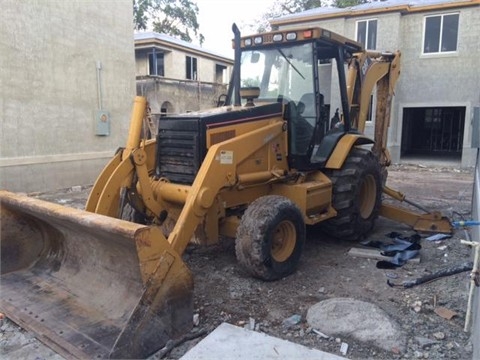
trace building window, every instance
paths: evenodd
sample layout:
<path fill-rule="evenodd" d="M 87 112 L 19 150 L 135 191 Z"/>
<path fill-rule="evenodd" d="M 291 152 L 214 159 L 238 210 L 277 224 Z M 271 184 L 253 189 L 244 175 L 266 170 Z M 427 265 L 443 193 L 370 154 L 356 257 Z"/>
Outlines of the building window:
<path fill-rule="evenodd" d="M 223 65 L 217 64 L 215 66 L 215 82 L 218 83 L 226 83 L 228 82 L 226 73 L 227 67 Z"/>
<path fill-rule="evenodd" d="M 325 58 L 327 59 L 320 58 L 322 59 L 318 59 L 318 65 L 331 65 L 332 63 L 332 59 L 330 58 Z"/>
<path fill-rule="evenodd" d="M 356 33 L 357 33 L 356 37 L 357 41 L 363 44 L 366 49 L 371 50 L 376 50 L 377 28 L 377 20 L 372 19 L 370 20 L 356 21 Z"/>
<path fill-rule="evenodd" d="M 373 94 L 370 97 L 369 107 L 368 109 L 368 113 L 366 119 L 367 122 L 371 123 L 374 119 L 375 114 L 374 113 L 374 109 L 376 109 L 374 106 L 374 104 L 375 98 Z"/>
<path fill-rule="evenodd" d="M 187 56 L 186 57 L 186 79 L 195 80 L 197 80 L 197 59 L 193 57 Z"/>
<path fill-rule="evenodd" d="M 156 53 L 155 51 L 152 53 L 148 54 L 149 60 L 149 74 L 155 76 L 164 76 L 164 54 L 162 53 Z"/>
<path fill-rule="evenodd" d="M 445 14 L 443 15 L 429 16 L 425 17 L 423 53 L 427 54 L 434 53 L 453 52 L 457 51 L 458 30 L 459 20 L 459 14 Z"/>

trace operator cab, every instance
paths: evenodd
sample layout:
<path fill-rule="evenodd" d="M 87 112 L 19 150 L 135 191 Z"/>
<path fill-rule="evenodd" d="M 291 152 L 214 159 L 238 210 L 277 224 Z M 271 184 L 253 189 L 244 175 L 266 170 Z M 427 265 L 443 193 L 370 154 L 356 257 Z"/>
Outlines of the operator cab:
<path fill-rule="evenodd" d="M 360 44 L 321 28 L 310 28 L 306 30 L 297 30 L 279 31 L 246 37 L 236 40 L 240 46 L 236 46 L 234 78 L 228 98 L 234 98 L 235 74 L 240 77 L 236 81 L 239 88 L 258 88 L 259 92 L 254 105 L 259 106 L 266 103 L 281 102 L 285 105 L 284 117 L 288 124 L 289 144 L 289 162 L 291 167 L 301 170 L 317 169 L 323 167 L 338 141 L 344 134 L 350 131 L 350 124 L 345 75 L 345 63 L 353 52 L 363 51 Z M 342 130 L 330 130 L 329 110 L 325 103 L 327 97 L 328 104 L 335 103 L 342 109 L 346 124 Z M 338 94 L 333 94 L 331 88 L 338 88 Z"/>

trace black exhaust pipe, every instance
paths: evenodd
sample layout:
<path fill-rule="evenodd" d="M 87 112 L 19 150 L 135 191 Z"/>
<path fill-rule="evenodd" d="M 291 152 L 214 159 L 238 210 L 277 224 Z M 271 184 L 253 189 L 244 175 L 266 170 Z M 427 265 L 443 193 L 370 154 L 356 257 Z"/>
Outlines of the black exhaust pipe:
<path fill-rule="evenodd" d="M 234 102 L 234 106 L 241 106 L 240 91 L 240 65 L 241 55 L 241 37 L 240 30 L 234 22 L 232 28 L 234 35 L 234 59 L 233 80 Z M 230 94 L 231 89 L 229 89 Z"/>

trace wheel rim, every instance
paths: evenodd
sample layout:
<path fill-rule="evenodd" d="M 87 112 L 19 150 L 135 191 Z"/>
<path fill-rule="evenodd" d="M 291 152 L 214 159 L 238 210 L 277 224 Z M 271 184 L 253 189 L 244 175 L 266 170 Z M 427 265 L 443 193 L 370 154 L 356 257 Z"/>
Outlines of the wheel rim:
<path fill-rule="evenodd" d="M 284 262 L 290 257 L 294 250 L 296 243 L 296 230 L 294 224 L 290 221 L 285 220 L 278 224 L 274 231 L 273 236 L 271 250 L 271 254 L 273 259 L 278 262 Z"/>
<path fill-rule="evenodd" d="M 365 219 L 366 219 L 371 215 L 376 203 L 376 183 L 375 179 L 373 175 L 368 175 L 362 183 L 360 192 L 359 197 L 359 204 L 360 216 Z"/>

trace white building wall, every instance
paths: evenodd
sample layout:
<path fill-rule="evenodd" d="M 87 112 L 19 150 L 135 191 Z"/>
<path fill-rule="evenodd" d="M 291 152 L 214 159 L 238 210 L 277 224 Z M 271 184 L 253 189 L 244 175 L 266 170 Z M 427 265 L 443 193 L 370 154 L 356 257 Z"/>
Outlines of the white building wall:
<path fill-rule="evenodd" d="M 22 1 L 4 0 L 0 14 L 0 84 L 0 188 L 16 191 L 41 191 L 76 185 L 92 184 L 103 167 L 118 147 L 124 145 L 127 137 L 131 107 L 135 93 L 133 32 L 131 0 L 100 1 L 88 0 L 79 1 L 31 0 Z M 96 64 L 101 66 L 101 87 L 102 107 L 110 114 L 110 131 L 108 136 L 97 136 L 97 111 L 100 107 Z"/>

